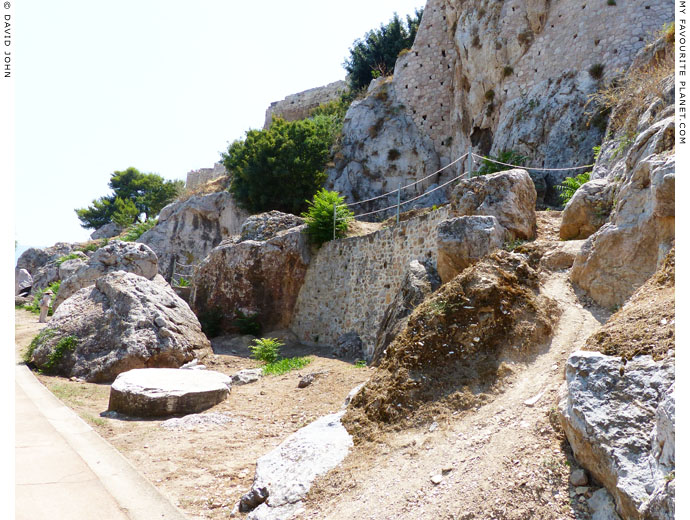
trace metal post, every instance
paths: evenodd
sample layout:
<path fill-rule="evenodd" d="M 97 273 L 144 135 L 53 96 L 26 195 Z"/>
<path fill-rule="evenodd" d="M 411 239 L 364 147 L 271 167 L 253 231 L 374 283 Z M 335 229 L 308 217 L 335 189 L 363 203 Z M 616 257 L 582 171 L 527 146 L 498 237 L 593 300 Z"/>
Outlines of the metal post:
<path fill-rule="evenodd" d="M 401 196 L 401 183 L 399 183 L 399 186 L 397 194 L 397 200 L 396 219 L 396 224 L 399 223 L 400 208 Z"/>
<path fill-rule="evenodd" d="M 171 281 L 171 285 L 174 285 L 174 280 L 176 268 L 176 257 L 174 257 L 172 273 L 170 283 Z"/>
<path fill-rule="evenodd" d="M 468 155 L 469 161 L 468 178 L 471 178 L 473 174 L 473 163 L 472 146 L 470 146 Z"/>
<path fill-rule="evenodd" d="M 336 237 L 336 216 L 337 202 L 334 202 L 333 215 L 333 238 L 335 241 Z"/>

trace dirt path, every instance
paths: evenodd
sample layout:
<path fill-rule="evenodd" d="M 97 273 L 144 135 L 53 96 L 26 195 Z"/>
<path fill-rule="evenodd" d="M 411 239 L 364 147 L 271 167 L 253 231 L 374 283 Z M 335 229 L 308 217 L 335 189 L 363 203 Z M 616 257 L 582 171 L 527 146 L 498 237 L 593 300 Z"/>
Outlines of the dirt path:
<path fill-rule="evenodd" d="M 569 353 L 577 349 L 607 316 L 603 310 L 584 308 L 569 284 L 566 271 L 548 276 L 542 287 L 544 293 L 558 301 L 563 312 L 549 348 L 527 367 L 517 367 L 505 391 L 489 403 L 469 413 L 458 414 L 444 423 L 388 436 L 375 446 L 358 446 L 339 469 L 317 482 L 310 497 L 305 517 L 337 519 L 525 519 L 587 518 L 587 514 L 581 511 L 579 498 L 570 499 L 573 491 L 568 482 L 572 459 L 565 449 L 554 414 L 559 389 L 563 381 L 564 364 Z M 524 402 L 541 396 L 532 407 Z M 431 480 L 435 475 L 443 478 L 437 485 Z"/>
<path fill-rule="evenodd" d="M 108 409 L 110 385 L 95 384 L 36 374 L 40 381 L 117 449 L 146 477 L 192 519 L 226 519 L 243 493 L 251 488 L 256 460 L 282 442 L 287 436 L 321 416 L 338 411 L 350 390 L 368 378 L 369 369 L 359 367 L 300 346 L 282 352 L 287 356 L 309 356 L 313 361 L 304 369 L 279 376 L 268 376 L 255 383 L 234 387 L 226 401 L 204 412 L 223 420 L 219 423 L 169 429 L 162 426 L 164 420 L 143 420 L 125 417 L 110 417 L 100 415 Z M 15 314 L 17 362 L 31 340 L 46 325 L 38 323 L 38 315 L 17 309 Z M 208 367 L 230 375 L 243 368 L 256 368 L 257 362 L 248 358 L 249 351 L 241 352 L 234 355 L 215 355 L 205 363 Z M 301 377 L 311 372 L 323 372 L 310 386 L 299 390 L 297 384 Z"/>

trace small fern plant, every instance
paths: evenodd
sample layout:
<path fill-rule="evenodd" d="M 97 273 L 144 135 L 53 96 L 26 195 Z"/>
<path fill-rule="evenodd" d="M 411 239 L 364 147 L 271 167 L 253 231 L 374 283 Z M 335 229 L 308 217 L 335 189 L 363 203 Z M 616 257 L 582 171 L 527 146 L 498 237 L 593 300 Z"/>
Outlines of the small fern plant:
<path fill-rule="evenodd" d="M 591 172 L 584 172 L 586 173 L 579 174 L 574 177 L 566 177 L 562 183 L 555 187 L 561 192 L 560 195 L 561 200 L 564 205 L 568 203 L 578 189 L 584 184 L 590 180 Z"/>
<path fill-rule="evenodd" d="M 320 245 L 335 238 L 340 238 L 344 237 L 347 231 L 349 223 L 354 217 L 354 213 L 348 209 L 344 202 L 344 197 L 341 197 L 338 192 L 321 189 L 314 196 L 312 201 L 307 201 L 308 205 L 308 210 L 302 215 L 307 225 L 307 233 L 313 243 Z"/>
<path fill-rule="evenodd" d="M 274 363 L 279 359 L 280 349 L 284 344 L 276 338 L 262 338 L 260 339 L 255 339 L 249 347 L 252 353 L 251 358 L 268 363 Z"/>

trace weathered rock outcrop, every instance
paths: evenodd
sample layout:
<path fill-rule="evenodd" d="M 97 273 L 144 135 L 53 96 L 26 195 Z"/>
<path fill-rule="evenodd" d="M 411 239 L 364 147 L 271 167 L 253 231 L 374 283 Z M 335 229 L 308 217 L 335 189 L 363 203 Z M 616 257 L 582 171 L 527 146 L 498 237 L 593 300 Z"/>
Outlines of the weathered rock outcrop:
<path fill-rule="evenodd" d="M 264 241 L 276 236 L 279 232 L 299 226 L 304 224 L 304 219 L 294 215 L 273 210 L 269 212 L 249 216 L 242 225 L 240 232 L 240 239 L 243 241 L 247 240 Z"/>
<path fill-rule="evenodd" d="M 73 251 L 73 245 L 68 243 L 60 242 L 52 246 L 45 248 L 30 248 L 23 252 L 17 261 L 16 269 L 26 269 L 35 279 L 39 269 L 49 263 L 57 260 L 61 257 L 67 255 Z"/>
<path fill-rule="evenodd" d="M 593 352 L 577 351 L 570 356 L 566 365 L 566 381 L 559 407 L 563 426 L 577 461 L 613 494 L 620 516 L 625 519 L 651 519 L 674 518 L 673 500 L 666 491 L 669 477 L 675 468 L 675 441 L 674 358 L 668 358 L 656 364 L 650 356 L 639 356 L 623 364 L 620 358 Z"/>
<path fill-rule="evenodd" d="M 586 239 L 605 224 L 612 210 L 614 193 L 614 185 L 605 179 L 596 179 L 583 184 L 575 193 L 564 209 L 562 215 L 562 221 L 559 232 L 561 240 Z"/>
<path fill-rule="evenodd" d="M 183 202 L 177 202 L 170 204 L 161 210 L 156 226 L 142 235 L 137 241 L 149 246 L 157 254 L 159 271 L 167 280 L 171 279 L 174 261 L 187 265 L 199 263 L 215 247 L 225 238 L 238 234 L 241 226 L 249 214 L 236 205 L 230 193 L 226 192 L 219 192 L 201 196 L 194 196 Z"/>
<path fill-rule="evenodd" d="M 200 265 L 193 282 L 191 305 L 198 316 L 210 311 L 219 312 L 222 317 L 221 330 L 232 331 L 232 322 L 240 311 L 247 315 L 258 314 L 257 319 L 266 330 L 287 327 L 291 320 L 298 294 L 303 282 L 307 267 L 310 261 L 310 249 L 307 237 L 300 227 L 285 231 L 268 240 L 259 242 L 251 240 L 240 242 L 235 238 L 224 242 L 214 249 Z"/>
<path fill-rule="evenodd" d="M 475 263 L 493 251 L 503 246 L 506 231 L 499 223 L 495 216 L 463 216 L 447 220 L 439 224 L 438 239 L 438 273 L 443 283 L 447 283 L 464 269 Z"/>
<path fill-rule="evenodd" d="M 306 495 L 316 477 L 324 474 L 338 465 L 347 455 L 353 444 L 352 439 L 340 422 L 343 412 L 322 417 L 296 432 L 285 440 L 279 447 L 257 460 L 255 477 L 251 490 L 241 498 L 238 509 L 242 512 L 252 511 L 247 518 L 251 520 L 284 520 L 292 517 L 303 505 L 302 500 Z"/>
<path fill-rule="evenodd" d="M 157 258 L 155 253 L 147 245 L 131 242 L 114 241 L 95 252 L 88 261 L 79 267 L 73 275 L 62 281 L 53 307 L 57 309 L 66 299 L 79 290 L 94 284 L 97 279 L 109 272 L 120 271 L 130 272 L 150 280 L 154 278 L 158 272 Z"/>
<path fill-rule="evenodd" d="M 112 222 L 100 227 L 91 234 L 90 237 L 91 240 L 95 240 L 115 237 L 122 233 L 123 228 L 117 224 Z"/>
<path fill-rule="evenodd" d="M 176 295 L 170 287 L 131 273 L 116 270 L 95 280 L 95 285 L 80 290 L 65 301 L 56 311 L 33 351 L 31 363 L 49 373 L 80 377 L 92 382 L 111 382 L 119 373 L 138 368 L 165 367 L 176 368 L 193 359 L 203 357 L 210 352 L 210 344 L 202 332 L 198 320 L 187 304 Z"/>
<path fill-rule="evenodd" d="M 488 175 L 484 175 L 461 181 L 453 188 L 451 198 L 451 205 L 454 212 L 459 215 L 479 215 L 494 216 L 506 231 L 506 238 L 534 239 L 536 232 L 536 191 L 532 180 L 526 170 L 516 169 Z"/>
<path fill-rule="evenodd" d="M 81 252 L 72 253 L 78 256 L 74 258 L 65 261 L 60 264 L 58 268 L 58 276 L 60 280 L 65 280 L 72 276 L 82 267 L 87 264 L 89 257 L 85 254 Z"/>
<path fill-rule="evenodd" d="M 609 222 L 588 238 L 571 271 L 571 279 L 601 305 L 609 307 L 620 305 L 657 270 L 673 245 L 675 237 L 675 189 L 674 122 L 673 112 L 674 84 L 670 77 L 661 99 L 648 98 L 649 108 L 634 122 L 638 136 L 625 153 L 620 154 L 622 134 L 602 146 L 602 158 L 594 172 L 597 176 L 606 175 L 607 182 L 618 184 L 615 206 Z M 620 132 L 624 134 L 630 122 L 626 122 Z"/>
<path fill-rule="evenodd" d="M 371 361 L 371 365 L 377 365 L 385 354 L 387 347 L 406 326 L 409 316 L 421 302 L 442 284 L 436 269 L 428 262 L 422 263 L 414 259 L 408 266 L 407 271 L 398 292 L 386 310 L 378 330 Z"/>
<path fill-rule="evenodd" d="M 15 296 L 21 293 L 26 292 L 30 290 L 33 284 L 33 280 L 30 273 L 25 269 L 15 269 Z"/>
<path fill-rule="evenodd" d="M 411 118 L 407 115 L 397 99 L 388 79 L 382 78 L 370 84 L 367 97 L 363 100 L 353 102 L 345 117 L 341 147 L 335 157 L 335 167 L 328 171 L 327 187 L 341 193 L 349 201 L 362 201 L 397 189 L 401 185 L 407 185 L 429 175 L 439 169 L 439 160 L 431 140 L 420 133 Z M 404 201 L 422 193 L 439 179 L 438 175 L 402 192 Z M 374 202 L 358 206 L 358 210 L 366 211 L 391 206 L 397 194 Z"/>
<path fill-rule="evenodd" d="M 207 409 L 225 400 L 229 393 L 232 384 L 230 377 L 218 372 L 207 370 L 183 370 L 168 368 L 146 368 L 132 370 L 119 374 L 111 386 L 108 410 L 138 417 L 149 417 L 196 413 Z"/>

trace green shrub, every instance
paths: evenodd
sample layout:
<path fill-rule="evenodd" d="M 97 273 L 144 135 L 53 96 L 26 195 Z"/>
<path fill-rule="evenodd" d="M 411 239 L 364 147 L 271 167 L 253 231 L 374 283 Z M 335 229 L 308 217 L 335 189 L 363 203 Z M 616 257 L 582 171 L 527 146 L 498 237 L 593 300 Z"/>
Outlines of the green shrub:
<path fill-rule="evenodd" d="M 586 173 L 579 174 L 574 177 L 568 177 L 560 184 L 555 187 L 561 192 L 560 197 L 563 204 L 567 204 L 579 187 L 589 181 L 591 172 L 584 172 Z"/>
<path fill-rule="evenodd" d="M 63 264 L 63 263 L 69 260 L 80 258 L 80 257 L 81 256 L 76 253 L 72 253 L 68 254 L 61 257 L 55 263 L 59 266 Z"/>
<path fill-rule="evenodd" d="M 54 330 L 46 328 L 33 338 L 30 344 L 22 355 L 22 359 L 26 364 L 30 364 L 33 354 L 34 350 L 42 343 L 53 336 L 56 332 Z"/>
<path fill-rule="evenodd" d="M 67 353 L 74 351 L 79 342 L 75 336 L 67 336 L 60 339 L 56 344 L 48 360 L 39 370 L 43 373 L 48 373 L 54 369 L 56 365 L 60 362 Z"/>
<path fill-rule="evenodd" d="M 364 368 L 368 365 L 367 364 L 366 360 L 357 360 L 355 363 L 355 367 L 358 368 Z"/>
<path fill-rule="evenodd" d="M 92 242 L 85 245 L 76 250 L 84 253 L 96 251 L 96 250 L 106 246 L 109 242 L 109 239 L 104 238 L 99 242 Z"/>
<path fill-rule="evenodd" d="M 183 277 L 180 277 L 177 283 L 177 286 L 180 287 L 187 287 L 191 286 L 190 281 Z"/>
<path fill-rule="evenodd" d="M 218 336 L 222 329 L 223 313 L 219 307 L 213 307 L 215 308 L 208 309 L 200 313 L 198 317 L 202 330 L 207 337 L 212 338 Z"/>
<path fill-rule="evenodd" d="M 261 325 L 258 321 L 258 314 L 245 315 L 239 308 L 236 312 L 236 317 L 232 325 L 237 328 L 241 334 L 246 334 L 258 336 L 261 332 Z"/>
<path fill-rule="evenodd" d="M 344 202 L 344 197 L 339 196 L 338 192 L 322 189 L 314 195 L 312 202 L 308 202 L 308 211 L 302 214 L 307 226 L 307 233 L 313 243 L 320 245 L 334 238 L 334 206 L 335 208 L 335 238 L 340 238 L 344 237 L 347 231 L 349 223 L 354 217 L 354 213 L 348 209 Z"/>
<path fill-rule="evenodd" d="M 527 160 L 527 157 L 521 155 L 513 150 L 501 150 L 496 157 L 489 156 L 490 159 L 518 166 L 523 166 Z M 487 159 L 483 159 L 482 164 L 476 172 L 477 175 L 485 175 L 507 170 L 511 169 L 511 166 L 505 166 L 493 162 Z"/>
<path fill-rule="evenodd" d="M 125 235 L 122 237 L 122 241 L 128 242 L 132 242 L 136 241 L 139 237 L 147 231 L 153 228 L 157 223 L 157 219 L 152 219 L 147 221 L 131 225 L 127 230 Z"/>
<path fill-rule="evenodd" d="M 294 214 L 298 214 L 306 209 L 305 200 L 313 196 L 326 179 L 325 168 L 330 156 L 330 149 L 341 129 L 341 123 L 336 116 L 318 115 L 310 119 L 290 122 L 275 117 L 268 130 L 249 130 L 244 139 L 233 142 L 222 156 L 222 161 L 232 178 L 230 190 L 240 206 L 253 213 L 275 210 Z"/>
<path fill-rule="evenodd" d="M 292 358 L 285 358 L 266 364 L 263 368 L 263 375 L 281 375 L 290 371 L 300 369 L 307 365 L 312 361 L 311 358 L 303 357 L 296 357 Z"/>
<path fill-rule="evenodd" d="M 351 90 L 356 91 L 362 88 L 366 88 L 374 77 L 385 76 L 393 73 L 397 59 L 404 49 L 408 49 L 412 47 L 423 13 L 423 9 L 415 11 L 414 17 L 408 15 L 405 22 L 396 14 L 388 23 L 366 33 L 362 39 L 357 39 L 350 50 L 350 56 L 343 65 L 347 72 Z"/>
<path fill-rule="evenodd" d="M 273 363 L 278 361 L 280 348 L 285 345 L 282 342 L 274 338 L 263 338 L 259 339 L 255 339 L 249 347 L 252 353 L 251 358 L 268 363 Z"/>

